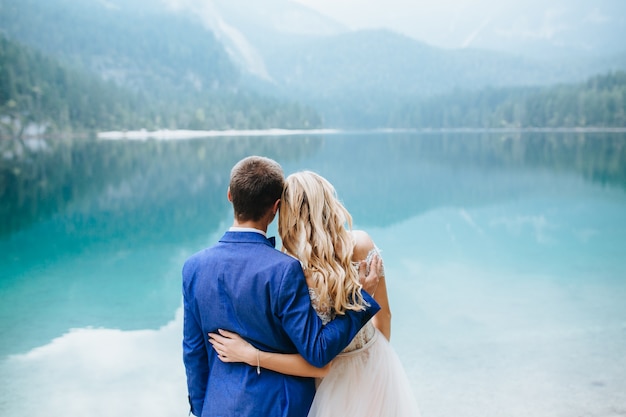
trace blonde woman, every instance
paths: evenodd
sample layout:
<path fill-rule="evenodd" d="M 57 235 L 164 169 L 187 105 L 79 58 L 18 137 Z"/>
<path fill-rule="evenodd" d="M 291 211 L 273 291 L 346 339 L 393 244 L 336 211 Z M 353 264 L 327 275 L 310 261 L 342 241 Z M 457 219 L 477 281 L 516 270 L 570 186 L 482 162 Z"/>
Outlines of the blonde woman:
<path fill-rule="evenodd" d="M 234 333 L 222 330 L 217 334 L 209 334 L 211 343 L 223 362 L 244 362 L 252 366 L 290 375 L 322 378 L 308 416 L 367 417 L 418 416 L 417 406 L 407 377 L 397 355 L 389 343 L 391 332 L 391 314 L 385 281 L 383 272 L 373 297 L 382 309 L 357 334 L 346 349 L 324 368 L 313 367 L 299 355 L 262 352 Z M 369 235 L 362 231 L 350 231 L 352 217 L 338 199 L 334 187 L 325 179 L 314 172 L 304 171 L 289 175 L 281 199 L 278 225 L 284 252 L 300 260 L 308 285 L 312 304 L 324 324 L 349 310 L 363 310 L 364 301 L 361 295 L 357 266 L 363 259 L 370 265 L 378 251 Z"/>

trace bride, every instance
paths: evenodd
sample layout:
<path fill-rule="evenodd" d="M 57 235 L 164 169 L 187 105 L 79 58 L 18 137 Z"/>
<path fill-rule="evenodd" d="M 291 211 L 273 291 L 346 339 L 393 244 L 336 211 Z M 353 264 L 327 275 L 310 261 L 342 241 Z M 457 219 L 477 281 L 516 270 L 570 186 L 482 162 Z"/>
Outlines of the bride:
<path fill-rule="evenodd" d="M 411 417 L 419 415 L 410 384 L 398 356 L 389 343 L 391 332 L 391 315 L 385 280 L 382 272 L 379 284 L 373 296 L 381 307 L 380 311 L 355 337 L 342 353 L 324 368 L 313 367 L 299 355 L 262 352 L 236 334 L 224 330 L 209 334 L 211 343 L 223 362 L 243 362 L 256 367 L 259 374 L 262 368 L 286 374 L 321 378 L 308 417 L 348 416 L 370 417 Z M 356 264 L 365 259 L 369 268 L 378 251 L 369 235 L 362 231 L 350 231 L 345 228 L 346 222 L 351 229 L 351 216 L 338 199 L 334 188 L 326 179 L 311 171 L 302 171 L 287 177 L 281 200 L 278 229 L 283 243 L 283 251 L 301 260 L 313 306 L 324 324 L 348 310 L 362 310 L 364 301 L 361 295 Z"/>

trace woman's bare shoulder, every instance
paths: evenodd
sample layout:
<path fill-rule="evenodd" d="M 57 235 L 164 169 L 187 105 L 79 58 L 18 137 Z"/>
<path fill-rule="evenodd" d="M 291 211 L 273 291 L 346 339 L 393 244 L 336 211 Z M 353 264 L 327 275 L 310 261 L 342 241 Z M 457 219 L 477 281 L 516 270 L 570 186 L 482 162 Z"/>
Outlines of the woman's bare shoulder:
<path fill-rule="evenodd" d="M 352 234 L 355 240 L 355 244 L 353 256 L 353 261 L 359 261 L 364 260 L 372 249 L 375 249 L 375 245 L 372 239 L 367 232 L 360 230 L 353 230 Z"/>

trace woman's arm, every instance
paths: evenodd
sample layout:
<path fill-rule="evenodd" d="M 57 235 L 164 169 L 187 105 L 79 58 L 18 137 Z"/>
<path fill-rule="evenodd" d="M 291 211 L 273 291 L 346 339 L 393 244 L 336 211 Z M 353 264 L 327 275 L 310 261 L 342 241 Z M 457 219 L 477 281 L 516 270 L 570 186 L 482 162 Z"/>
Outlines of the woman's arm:
<path fill-rule="evenodd" d="M 384 335 L 387 340 L 390 340 L 391 332 L 391 313 L 384 272 L 379 273 L 379 282 L 373 297 L 380 306 L 380 311 L 373 317 L 372 322 L 375 327 Z M 353 261 L 360 261 L 365 259 L 371 250 L 376 249 L 374 242 L 366 232 L 354 229 L 353 234 L 355 238 L 355 245 L 353 257 Z M 380 259 L 380 268 L 383 272 L 382 259 Z"/>
<path fill-rule="evenodd" d="M 235 333 L 220 329 L 219 328 L 218 333 L 209 333 L 209 341 L 218 355 L 218 358 L 223 362 L 242 362 L 255 367 L 263 368 L 288 375 L 307 377 L 324 377 L 330 369 L 330 363 L 323 368 L 319 368 L 315 367 L 309 363 L 299 354 L 283 354 L 260 351 Z"/>

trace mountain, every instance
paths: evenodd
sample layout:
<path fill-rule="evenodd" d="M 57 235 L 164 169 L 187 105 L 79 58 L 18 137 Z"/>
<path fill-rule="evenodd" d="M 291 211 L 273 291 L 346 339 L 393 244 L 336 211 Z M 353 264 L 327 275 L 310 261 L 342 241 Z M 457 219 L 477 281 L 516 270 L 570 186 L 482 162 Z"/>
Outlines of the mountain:
<path fill-rule="evenodd" d="M 600 56 L 593 59 L 572 57 L 555 59 L 530 58 L 523 55 L 472 48 L 454 49 L 437 48 L 388 30 L 370 30 L 352 31 L 338 23 L 300 4 L 287 0 L 266 0 L 255 2 L 243 0 L 21 0 L 0 0 L 0 26 L 8 36 L 96 72 L 104 78 L 139 89 L 150 89 L 157 85 L 160 94 L 201 93 L 242 88 L 242 81 L 273 94 L 314 100 L 348 94 L 395 94 L 420 97 L 449 92 L 455 89 L 477 89 L 487 86 L 507 86 L 548 85 L 557 82 L 579 82 L 597 74 L 626 68 L 626 53 Z M 541 14 L 544 9 L 536 5 L 523 9 Z M 597 8 L 597 16 L 608 14 L 609 8 Z M 491 38 L 481 31 L 474 39 Z M 606 0 L 599 0 L 598 5 L 617 3 Z M 585 10 L 577 0 L 577 10 Z"/>
<path fill-rule="evenodd" d="M 114 129 L 201 129 L 315 128 L 320 126 L 320 117 L 310 107 L 256 92 L 242 84 L 240 72 L 222 45 L 200 20 L 193 16 L 172 13 L 166 5 L 151 7 L 146 0 L 22 0 L 18 1 L 0 0 L 0 25 L 10 47 L 12 58 L 3 63 L 3 68 L 19 75 L 5 84 L 12 86 L 20 84 L 23 88 L 10 88 L 0 98 L 0 117 L 11 114 L 6 135 L 17 136 L 25 123 L 46 126 L 56 126 L 65 131 Z M 42 76 L 39 65 L 21 65 L 37 54 L 45 55 L 46 68 L 61 68 L 62 77 L 55 77 L 55 70 L 46 70 Z M 42 109 L 40 104 L 58 103 Z M 109 88 L 97 81 L 112 83 Z"/>
<path fill-rule="evenodd" d="M 517 31 L 515 36 L 503 32 L 502 25 L 517 17 L 534 27 L 535 23 L 555 14 L 555 0 L 547 0 L 545 4 L 523 5 L 517 2 L 509 7 L 502 5 L 493 10 L 501 19 L 483 17 L 486 23 L 468 37 L 466 47 L 454 49 L 438 48 L 389 30 L 349 30 L 328 19 L 320 26 L 319 14 L 287 0 L 266 0 L 245 8 L 242 0 L 212 0 L 210 17 L 228 26 L 255 59 L 255 68 L 262 68 L 262 76 L 243 61 L 238 60 L 244 78 L 257 89 L 306 102 L 318 109 L 327 124 L 334 126 L 354 126 L 366 120 L 379 126 L 389 119 L 380 112 L 397 102 L 416 101 L 458 91 L 477 91 L 484 88 L 548 86 L 559 83 L 580 83 L 596 75 L 626 69 L 626 53 L 616 53 L 621 47 L 592 48 L 593 53 L 575 48 L 575 39 L 582 38 L 597 28 L 587 21 L 566 27 L 559 23 L 558 31 L 545 23 L 545 31 L 553 42 L 528 34 L 528 43 L 514 41 L 523 31 L 511 22 L 510 29 Z M 621 6 L 614 1 L 600 0 L 592 11 L 581 1 L 572 2 L 567 10 L 572 10 L 572 21 L 619 11 Z M 604 38 L 618 41 L 610 35 L 620 32 L 613 23 L 595 38 L 599 46 Z M 472 47 L 489 39 L 501 39 L 500 48 L 485 43 L 483 48 Z M 297 14 L 296 25 L 282 25 L 276 22 Z M 511 48 L 503 53 L 504 38 L 511 35 Z M 569 44 L 560 38 L 570 33 Z M 286 12 L 294 7 L 298 9 L 298 14 Z M 522 53 L 524 44 L 531 53 Z M 619 23 L 621 14 L 617 14 L 614 20 Z M 559 54 L 553 51 L 559 45 Z M 295 26 L 302 30 L 289 30 Z M 542 53 L 537 46 L 545 47 Z M 197 5 L 199 1 L 187 0 Z"/>
<path fill-rule="evenodd" d="M 199 20 L 180 17 L 169 12 L 166 8 L 152 7 L 141 7 L 145 0 L 135 0 L 127 2 L 108 0 L 0 0 L 0 26 L 6 35 L 69 64 L 97 73 L 101 77 L 138 90 L 146 90 L 159 86 L 160 93 L 169 96 L 188 91 L 204 92 L 235 88 L 239 75 L 237 69 L 213 34 L 205 29 Z"/>
<path fill-rule="evenodd" d="M 551 67 L 541 62 L 514 55 L 474 49 L 454 50 L 445 50 L 433 47 L 387 30 L 364 30 L 306 41 L 284 48 L 276 53 L 267 53 L 268 68 L 277 84 L 301 94 L 326 97 L 336 94 L 361 92 L 366 91 L 375 94 L 390 94 L 402 96 L 427 96 L 451 91 L 456 88 L 478 89 L 488 85 L 525 85 L 548 84 L 568 78 L 584 78 L 582 74 Z"/>
<path fill-rule="evenodd" d="M 169 9 L 176 13 L 200 19 L 207 28 L 211 30 L 225 47 L 231 58 L 249 73 L 266 81 L 271 81 L 272 77 L 267 68 L 267 53 L 281 47 L 292 44 L 295 40 L 308 39 L 345 33 L 348 29 L 336 22 L 304 6 L 289 0 L 268 0 L 251 2 L 247 0 L 163 0 Z"/>
<path fill-rule="evenodd" d="M 397 126 L 389 121 L 402 119 L 388 114 L 402 102 L 423 102 L 427 98 L 448 95 L 454 96 L 458 92 L 476 92 L 487 88 L 522 87 L 526 88 L 547 87 L 554 84 L 583 82 L 597 74 L 626 69 L 626 56 L 593 60 L 561 59 L 559 63 L 492 51 L 473 49 L 447 50 L 433 47 L 387 30 L 363 30 L 299 42 L 266 55 L 268 69 L 274 83 L 267 90 L 278 91 L 288 97 L 298 97 L 318 109 L 327 125 L 347 127 L 385 127 Z M 454 104 L 453 100 L 447 99 L 447 104 Z"/>
<path fill-rule="evenodd" d="M 455 88 L 474 89 L 490 86 L 546 85 L 557 82 L 578 82 L 596 74 L 626 68 L 626 49 L 614 48 L 596 49 L 592 60 L 587 54 L 523 54 L 516 40 L 522 34 L 512 22 L 510 28 L 518 34 L 510 37 L 511 49 L 502 52 L 505 36 L 501 25 L 518 16 L 532 26 L 546 14 L 551 17 L 553 8 L 536 4 L 532 7 L 515 2 L 510 7 L 500 6 L 473 23 L 485 21 L 485 25 L 473 29 L 472 36 L 467 35 L 466 47 L 453 49 L 438 48 L 390 30 L 350 30 L 335 21 L 292 1 L 286 0 L 266 0 L 251 3 L 245 0 L 167 0 L 175 11 L 199 17 L 227 48 L 244 75 L 269 83 L 269 90 L 278 90 L 290 96 L 328 97 L 336 93 L 368 92 L 423 96 L 448 92 Z M 567 31 L 546 28 L 557 44 L 565 32 L 584 37 L 593 32 L 581 23 Z M 601 0 L 593 16 L 597 18 L 622 7 L 613 1 Z M 584 16 L 588 8 L 580 1 L 569 8 L 577 13 L 571 19 Z M 598 43 L 617 32 L 614 24 L 597 36 Z M 544 38 L 533 38 L 529 31 L 528 38 L 550 50 L 551 43 Z M 486 41 L 500 39 L 499 44 L 489 45 Z M 604 2 L 615 7 L 600 8 Z M 548 6 L 559 0 L 547 0 Z M 470 30 L 460 26 L 459 31 Z"/>
<path fill-rule="evenodd" d="M 582 57 L 577 55 L 543 58 L 477 48 L 441 49 L 389 30 L 351 30 L 311 9 L 289 0 L 93 0 L 0 0 L 0 29 L 7 37 L 41 51 L 66 65 L 98 76 L 146 97 L 149 109 L 142 105 L 152 127 L 177 128 L 231 128 L 344 126 L 388 126 L 389 121 L 403 119 L 388 115 L 390 110 L 438 96 L 479 91 L 486 88 L 520 87 L 543 87 L 558 83 L 582 82 L 593 76 L 626 69 L 626 53 Z M 482 39 L 490 25 L 486 24 L 473 40 Z M 596 17 L 605 15 L 607 9 L 599 8 Z M 546 0 L 549 5 L 561 0 Z M 599 7 L 609 0 L 599 0 Z"/>

